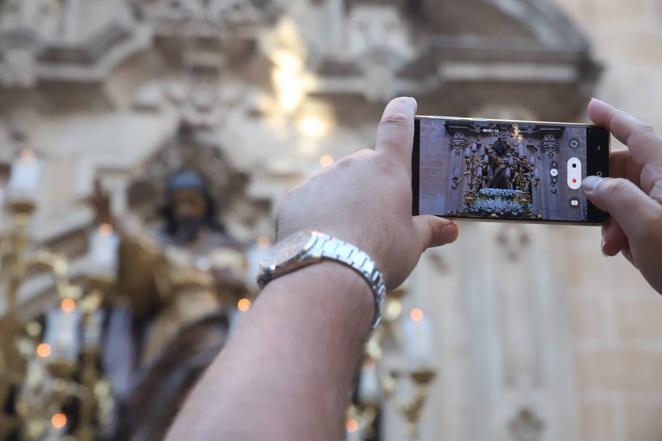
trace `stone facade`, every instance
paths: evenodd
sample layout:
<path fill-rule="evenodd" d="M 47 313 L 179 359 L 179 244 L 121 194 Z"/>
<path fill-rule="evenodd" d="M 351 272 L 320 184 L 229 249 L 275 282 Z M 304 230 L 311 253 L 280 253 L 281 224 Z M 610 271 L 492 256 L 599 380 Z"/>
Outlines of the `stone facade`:
<path fill-rule="evenodd" d="M 399 93 L 418 97 L 421 113 L 560 121 L 580 119 L 588 98 L 595 93 L 653 122 L 661 120 L 657 104 L 662 98 L 660 49 L 662 9 L 655 0 L 559 0 L 572 22 L 551 1 L 388 1 L 333 0 L 251 1 L 5 0 L 0 21 L 0 158 L 6 164 L 19 147 L 32 146 L 46 159 L 39 209 L 33 229 L 36 240 L 71 257 L 73 272 L 84 269 L 85 232 L 92 222 L 91 210 L 80 201 L 90 193 L 96 177 L 113 193 L 113 205 L 118 216 L 134 211 L 150 222 L 149 205 L 160 196 L 132 198 L 147 177 L 150 184 L 175 166 L 166 152 L 181 139 L 182 125 L 195 129 L 191 144 L 209 152 L 226 173 L 214 180 L 215 191 L 229 195 L 225 211 L 231 232 L 246 241 L 272 232 L 273 208 L 286 189 L 318 170 L 320 155 L 338 157 L 373 144 L 375 124 L 386 100 Z M 589 440 L 658 440 L 662 435 L 659 414 L 662 409 L 662 303 L 623 258 L 605 259 L 599 254 L 599 232 L 596 228 L 464 223 L 461 241 L 451 247 L 428 252 L 407 285 L 411 293 L 406 307 L 421 306 L 436 323 L 439 375 L 425 413 L 421 434 L 422 440 Z M 22 293 L 26 316 L 37 314 L 48 300 L 49 281 L 36 279 Z M 385 440 L 406 439 L 396 397 L 384 410 L 382 433 Z"/>

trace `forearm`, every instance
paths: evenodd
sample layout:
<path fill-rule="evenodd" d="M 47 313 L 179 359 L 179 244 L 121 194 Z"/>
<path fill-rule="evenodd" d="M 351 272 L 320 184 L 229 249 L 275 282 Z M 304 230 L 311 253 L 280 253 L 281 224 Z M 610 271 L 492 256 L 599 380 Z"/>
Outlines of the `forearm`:
<path fill-rule="evenodd" d="M 370 288 L 359 275 L 338 264 L 329 262 L 315 265 L 293 273 L 270 283 L 240 325 L 236 333 L 196 387 L 170 432 L 168 440 L 194 439 L 199 440 L 289 440 L 298 439 L 338 441 L 342 437 L 343 417 L 350 396 L 353 377 L 359 362 L 374 312 L 374 304 Z"/>

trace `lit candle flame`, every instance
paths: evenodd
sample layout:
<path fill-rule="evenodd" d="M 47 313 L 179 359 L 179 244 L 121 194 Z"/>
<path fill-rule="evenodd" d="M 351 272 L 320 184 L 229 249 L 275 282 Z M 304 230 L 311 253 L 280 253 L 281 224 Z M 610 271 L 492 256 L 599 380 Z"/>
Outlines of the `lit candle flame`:
<path fill-rule="evenodd" d="M 422 309 L 418 308 L 413 308 L 410 312 L 410 316 L 411 320 L 415 322 L 419 322 L 423 320 L 424 316 L 424 313 Z"/>
<path fill-rule="evenodd" d="M 270 238 L 264 234 L 257 239 L 257 245 L 261 248 L 266 248 L 270 246 L 271 242 Z"/>
<path fill-rule="evenodd" d="M 99 233 L 105 236 L 109 236 L 113 234 L 114 230 L 114 229 L 112 225 L 108 223 L 104 223 L 99 226 Z"/>
<path fill-rule="evenodd" d="M 30 149 L 23 149 L 20 153 L 20 159 L 25 162 L 30 162 L 34 161 L 36 156 L 34 151 Z"/>
<path fill-rule="evenodd" d="M 350 433 L 354 433 L 358 431 L 359 429 L 359 423 L 357 419 L 353 417 L 351 417 L 347 419 L 346 424 L 346 431 Z"/>
<path fill-rule="evenodd" d="M 241 298 L 237 303 L 237 309 L 241 312 L 246 312 L 251 308 L 252 304 L 250 300 L 246 298 Z"/>
<path fill-rule="evenodd" d="M 40 343 L 42 344 L 37 345 L 36 350 L 37 355 L 42 358 L 47 358 L 51 353 L 51 348 L 49 344 L 45 343 Z"/>
<path fill-rule="evenodd" d="M 61 307 L 62 311 L 69 313 L 74 311 L 76 307 L 76 301 L 70 298 L 64 298 L 61 303 Z"/>
<path fill-rule="evenodd" d="M 334 158 L 330 155 L 323 155 L 320 159 L 320 164 L 323 168 L 327 168 L 334 164 Z"/>
<path fill-rule="evenodd" d="M 57 429 L 61 429 L 65 427 L 67 423 L 68 418 L 67 417 L 64 413 L 57 413 L 52 416 L 51 421 L 52 426 Z"/>

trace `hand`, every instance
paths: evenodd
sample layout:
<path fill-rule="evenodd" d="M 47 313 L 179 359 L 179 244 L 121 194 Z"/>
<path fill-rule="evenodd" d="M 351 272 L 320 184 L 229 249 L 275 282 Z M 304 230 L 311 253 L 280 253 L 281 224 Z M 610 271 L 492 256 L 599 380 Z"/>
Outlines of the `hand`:
<path fill-rule="evenodd" d="M 456 241 L 459 231 L 457 225 L 451 221 L 427 215 L 412 217 L 411 162 L 414 133 L 414 116 L 418 105 L 413 98 L 398 98 L 387 106 L 378 130 L 376 150 L 362 150 L 340 160 L 331 167 L 289 192 L 279 208 L 278 219 L 278 238 L 282 239 L 300 230 L 313 229 L 332 235 L 355 245 L 370 254 L 384 273 L 387 287 L 393 289 L 402 283 L 414 268 L 423 251 L 430 247 L 443 245 Z"/>
<path fill-rule="evenodd" d="M 640 271 L 653 288 L 662 294 L 662 138 L 656 134 L 652 127 L 638 120 L 632 116 L 601 101 L 593 99 L 589 106 L 589 115 L 595 124 L 607 128 L 620 141 L 628 146 L 628 150 L 624 150 L 613 152 L 610 159 L 610 173 L 614 178 L 589 177 L 585 180 L 582 187 L 588 198 L 599 208 L 610 213 L 611 219 L 603 228 L 603 237 L 602 250 L 605 255 L 614 256 L 620 252 Z"/>

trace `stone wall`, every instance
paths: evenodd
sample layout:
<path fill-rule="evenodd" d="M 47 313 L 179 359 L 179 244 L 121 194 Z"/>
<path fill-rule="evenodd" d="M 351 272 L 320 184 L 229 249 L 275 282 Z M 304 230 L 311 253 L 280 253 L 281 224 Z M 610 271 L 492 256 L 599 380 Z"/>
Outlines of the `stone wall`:
<path fill-rule="evenodd" d="M 581 439 L 588 441 L 651 441 L 662 439 L 662 298 L 651 290 L 622 256 L 607 260 L 599 254 L 599 231 L 576 229 L 556 233 L 566 237 L 564 244 L 573 243 L 571 251 L 558 250 L 556 258 L 567 274 L 572 317 L 581 428 Z M 605 70 L 597 92 L 597 96 L 649 122 L 662 132 L 662 49 L 662 3 L 656 0 L 635 0 L 624 2 L 616 0 L 558 0 L 559 4 L 565 9 L 591 39 L 598 59 L 604 64 Z"/>

